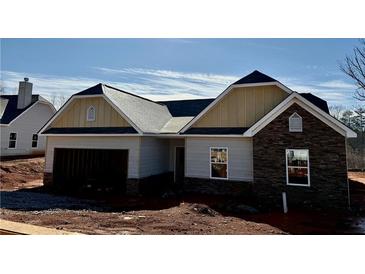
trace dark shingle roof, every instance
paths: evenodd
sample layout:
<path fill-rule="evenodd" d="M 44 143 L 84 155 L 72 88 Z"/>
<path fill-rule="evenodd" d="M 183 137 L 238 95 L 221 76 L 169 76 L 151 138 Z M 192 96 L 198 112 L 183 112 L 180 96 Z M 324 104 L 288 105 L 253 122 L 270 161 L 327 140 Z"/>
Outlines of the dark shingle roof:
<path fill-rule="evenodd" d="M 326 101 L 310 93 L 299 93 L 300 95 L 322 110 L 327 113 L 329 114 L 329 109 Z"/>
<path fill-rule="evenodd" d="M 100 83 L 96 85 L 86 89 L 82 91 L 75 94 L 73 95 L 98 95 L 103 94 L 103 91 L 102 84 Z"/>
<path fill-rule="evenodd" d="M 212 102 L 215 100 L 213 99 L 195 99 L 193 100 L 186 100 L 164 101 L 160 101 L 159 103 L 167 106 L 167 107 L 169 111 L 173 117 L 192 117 L 197 115 L 204 109 Z"/>
<path fill-rule="evenodd" d="M 269 76 L 262 73 L 256 70 L 242 78 L 234 83 L 233 84 L 233 85 L 246 84 L 256 83 L 271 82 L 276 82 L 278 81 L 274 79 Z"/>
<path fill-rule="evenodd" d="M 172 117 L 166 106 L 160 104 L 153 101 L 111 86 L 99 83 L 99 84 L 75 94 L 74 96 L 91 95 L 96 95 L 103 94 L 132 121 L 132 123 L 138 127 L 142 131 L 146 133 L 158 133 L 161 129 Z"/>
<path fill-rule="evenodd" d="M 21 109 L 18 109 L 17 106 L 18 95 L 1 95 L 1 99 L 5 99 L 8 100 L 5 107 L 3 114 L 1 117 L 0 122 L 2 124 L 8 124 L 10 123 L 16 118 L 29 108 L 36 102 L 39 100 L 39 95 L 32 95 L 32 99 L 30 104 L 25 108 Z"/>
<path fill-rule="evenodd" d="M 65 128 L 51 128 L 41 133 L 48 134 L 133 134 L 138 132 L 132 127 L 84 127 L 72 128 L 69 127 Z"/>
<path fill-rule="evenodd" d="M 205 127 L 203 128 L 191 128 L 184 132 L 183 134 L 189 134 L 194 135 L 194 134 L 198 135 L 202 134 L 207 135 L 241 135 L 249 128 L 245 127 Z"/>

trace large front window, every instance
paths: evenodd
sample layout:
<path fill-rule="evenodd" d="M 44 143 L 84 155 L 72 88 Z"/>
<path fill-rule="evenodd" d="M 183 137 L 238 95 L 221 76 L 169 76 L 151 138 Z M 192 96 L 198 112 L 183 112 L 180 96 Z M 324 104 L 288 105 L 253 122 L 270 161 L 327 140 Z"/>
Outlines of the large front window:
<path fill-rule="evenodd" d="M 211 178 L 226 179 L 228 178 L 228 148 L 215 147 L 214 148 L 210 148 L 210 158 Z"/>
<path fill-rule="evenodd" d="M 306 186 L 310 186 L 310 182 L 309 161 L 309 151 L 306 149 L 287 149 L 286 152 L 287 177 L 287 184 L 289 185 Z"/>

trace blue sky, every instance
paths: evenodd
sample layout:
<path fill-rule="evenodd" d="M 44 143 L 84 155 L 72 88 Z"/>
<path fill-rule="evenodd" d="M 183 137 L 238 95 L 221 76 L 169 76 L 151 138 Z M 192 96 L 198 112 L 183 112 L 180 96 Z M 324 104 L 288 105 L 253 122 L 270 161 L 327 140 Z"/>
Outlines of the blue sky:
<path fill-rule="evenodd" d="M 354 83 L 338 69 L 339 64 L 352 50 L 358 43 L 358 39 L 1 39 L 1 64 L 2 86 L 6 93 L 16 93 L 18 82 L 27 76 L 34 85 L 34 91 L 50 98 L 53 94 L 69 96 L 74 93 L 101 82 L 156 100 L 217 97 L 228 85 L 256 69 L 277 79 L 289 87 L 300 92 L 311 92 L 327 100 L 330 105 L 339 104 L 351 107 L 357 103 L 353 98 Z"/>

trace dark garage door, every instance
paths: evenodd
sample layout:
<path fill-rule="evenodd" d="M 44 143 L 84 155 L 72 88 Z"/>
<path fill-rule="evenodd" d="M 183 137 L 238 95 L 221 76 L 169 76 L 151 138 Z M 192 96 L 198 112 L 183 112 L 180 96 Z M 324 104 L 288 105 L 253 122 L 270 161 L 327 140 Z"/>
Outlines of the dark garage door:
<path fill-rule="evenodd" d="M 56 148 L 54 154 L 54 162 L 53 173 L 55 185 L 70 189 L 84 189 L 105 190 L 116 189 L 119 191 L 125 191 L 125 182 L 127 177 L 128 163 L 128 150 L 93 149 L 74 149 Z"/>

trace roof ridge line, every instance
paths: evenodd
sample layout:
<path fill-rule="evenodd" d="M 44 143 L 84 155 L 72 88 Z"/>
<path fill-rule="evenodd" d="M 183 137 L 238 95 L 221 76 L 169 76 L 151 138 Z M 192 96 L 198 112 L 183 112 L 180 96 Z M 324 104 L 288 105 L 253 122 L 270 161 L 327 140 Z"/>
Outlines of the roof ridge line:
<path fill-rule="evenodd" d="M 102 85 L 103 93 L 104 93 L 103 85 L 104 86 L 105 86 L 112 89 L 116 90 L 120 92 L 122 92 L 129 95 L 145 100 L 159 105 L 162 105 L 157 102 L 147 98 L 141 96 L 130 92 L 128 92 L 124 90 L 111 86 L 107 84 L 100 84 Z"/>

